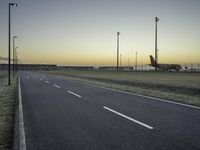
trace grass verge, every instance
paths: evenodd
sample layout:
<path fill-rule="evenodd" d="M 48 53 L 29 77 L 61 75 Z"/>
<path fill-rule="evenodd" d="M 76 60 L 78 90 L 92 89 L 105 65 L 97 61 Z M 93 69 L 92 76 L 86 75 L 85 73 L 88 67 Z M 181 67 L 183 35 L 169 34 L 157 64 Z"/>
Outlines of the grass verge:
<path fill-rule="evenodd" d="M 192 105 L 196 106 L 200 106 L 200 73 L 186 73 L 164 72 L 130 72 L 98 71 L 52 71 L 50 72 L 44 72 L 46 73 L 59 76 L 64 78 L 81 82 L 93 84 L 111 88 L 124 91 L 145 95 L 159 98 L 174 101 Z"/>
<path fill-rule="evenodd" d="M 10 150 L 12 147 L 13 137 L 14 121 L 15 103 L 16 98 L 17 94 L 17 79 L 16 77 L 11 79 L 11 86 L 8 86 L 7 83 L 7 77 L 6 73 L 2 72 L 0 72 L 0 150 Z"/>

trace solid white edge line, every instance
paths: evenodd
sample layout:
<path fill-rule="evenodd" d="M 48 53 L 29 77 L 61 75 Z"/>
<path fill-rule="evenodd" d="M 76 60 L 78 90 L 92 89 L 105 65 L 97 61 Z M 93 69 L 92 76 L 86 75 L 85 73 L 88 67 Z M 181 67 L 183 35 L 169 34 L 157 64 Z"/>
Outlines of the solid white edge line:
<path fill-rule="evenodd" d="M 159 101 L 173 104 L 178 105 L 184 106 L 187 107 L 196 109 L 200 109 L 200 107 L 196 106 L 188 105 L 190 104 L 185 104 L 177 102 L 166 100 L 154 97 L 148 96 L 143 95 L 129 92 L 119 90 L 115 89 L 110 89 L 112 88 L 105 87 L 98 85 L 97 85 L 86 83 L 81 82 L 73 80 L 73 81 L 71 80 L 67 80 L 71 82 L 82 84 L 87 85 L 88 85 L 101 88 L 104 89 L 110 90 L 113 91 L 122 93 L 126 94 L 133 95 L 140 97 L 148 98 L 150 99 Z"/>
<path fill-rule="evenodd" d="M 61 87 L 55 84 L 53 84 L 54 87 L 59 88 Z"/>
<path fill-rule="evenodd" d="M 73 92 L 69 91 L 67 91 L 67 92 L 80 98 L 81 98 L 81 96 Z"/>
<path fill-rule="evenodd" d="M 20 74 L 18 80 L 18 85 L 19 91 L 18 89 L 19 93 L 19 149 L 22 150 L 26 150 L 26 142 L 25 133 L 24 124 L 23 113 L 22 100 L 21 91 L 20 78 Z"/>
<path fill-rule="evenodd" d="M 103 108 L 109 111 L 111 111 L 111 112 L 116 114 L 127 119 L 140 125 L 147 128 L 153 130 L 151 129 L 155 129 L 153 127 L 139 121 L 125 115 L 114 110 L 107 107 L 103 106 Z"/>

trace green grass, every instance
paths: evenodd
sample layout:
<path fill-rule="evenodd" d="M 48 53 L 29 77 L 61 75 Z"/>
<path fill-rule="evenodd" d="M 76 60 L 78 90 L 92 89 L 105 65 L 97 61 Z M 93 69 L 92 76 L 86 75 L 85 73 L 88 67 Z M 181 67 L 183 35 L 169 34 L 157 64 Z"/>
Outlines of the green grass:
<path fill-rule="evenodd" d="M 194 73 L 172 72 L 127 72 L 105 71 L 51 71 L 45 73 L 57 75 L 70 79 L 82 82 L 94 84 L 121 90 L 149 96 L 180 102 L 197 106 L 200 106 L 200 73 Z"/>
<path fill-rule="evenodd" d="M 16 78 L 12 78 L 11 82 L 11 86 L 8 86 L 7 83 L 7 76 L 6 72 L 0 72 L 0 150 L 10 150 L 12 145 L 13 134 L 14 124 L 14 112 L 16 96 L 17 88 L 17 82 Z"/>

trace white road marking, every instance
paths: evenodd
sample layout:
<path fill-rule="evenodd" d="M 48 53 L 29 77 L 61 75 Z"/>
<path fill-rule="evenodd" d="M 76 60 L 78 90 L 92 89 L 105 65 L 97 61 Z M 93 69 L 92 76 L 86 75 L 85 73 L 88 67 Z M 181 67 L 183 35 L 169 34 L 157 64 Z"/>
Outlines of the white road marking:
<path fill-rule="evenodd" d="M 40 78 L 41 81 L 44 79 Z"/>
<path fill-rule="evenodd" d="M 53 84 L 54 87 L 59 88 L 61 87 L 55 84 Z"/>
<path fill-rule="evenodd" d="M 42 76 L 44 78 L 47 76 Z"/>
<path fill-rule="evenodd" d="M 45 81 L 45 83 L 49 83 L 49 81 Z"/>
<path fill-rule="evenodd" d="M 27 79 L 29 79 L 29 76 L 27 76 Z"/>
<path fill-rule="evenodd" d="M 20 74 L 19 77 L 19 78 L 18 82 L 19 80 L 18 86 L 19 90 L 18 88 L 19 94 L 19 149 L 22 150 L 26 150 L 26 144 L 25 131 L 24 127 L 23 112 L 22 102 L 21 91 L 20 78 Z"/>
<path fill-rule="evenodd" d="M 73 92 L 69 91 L 67 91 L 67 92 L 80 98 L 81 98 L 81 96 Z"/>
<path fill-rule="evenodd" d="M 81 82 L 73 80 L 73 82 L 72 80 L 68 80 L 68 81 L 85 85 L 93 86 L 96 87 L 108 90 L 122 93 L 136 96 L 141 97 L 147 98 L 150 99 L 159 101 L 167 103 L 169 103 L 182 106 L 196 109 L 200 109 L 200 107 L 196 106 L 188 105 L 190 104 L 185 104 L 177 102 L 175 102 L 171 101 L 158 98 L 154 97 L 148 96 L 143 95 L 129 92 L 119 90 L 113 89 L 106 87 L 102 87 L 104 86 L 97 85 L 86 83 Z"/>
<path fill-rule="evenodd" d="M 125 115 L 116 111 L 104 106 L 103 108 L 112 112 L 120 116 L 125 118 L 138 124 L 142 126 L 152 130 L 153 129 L 155 129 L 153 127 L 139 121 Z"/>

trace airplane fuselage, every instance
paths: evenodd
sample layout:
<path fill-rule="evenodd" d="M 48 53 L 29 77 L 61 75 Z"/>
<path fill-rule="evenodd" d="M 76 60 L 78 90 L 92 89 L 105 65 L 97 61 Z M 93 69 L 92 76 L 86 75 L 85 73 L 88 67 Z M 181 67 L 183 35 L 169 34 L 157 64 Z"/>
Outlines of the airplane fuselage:
<path fill-rule="evenodd" d="M 174 70 L 178 71 L 183 67 L 181 65 L 177 64 L 159 64 L 154 60 L 153 56 L 150 55 L 150 59 L 151 63 L 150 65 L 159 69 L 164 70 Z"/>

